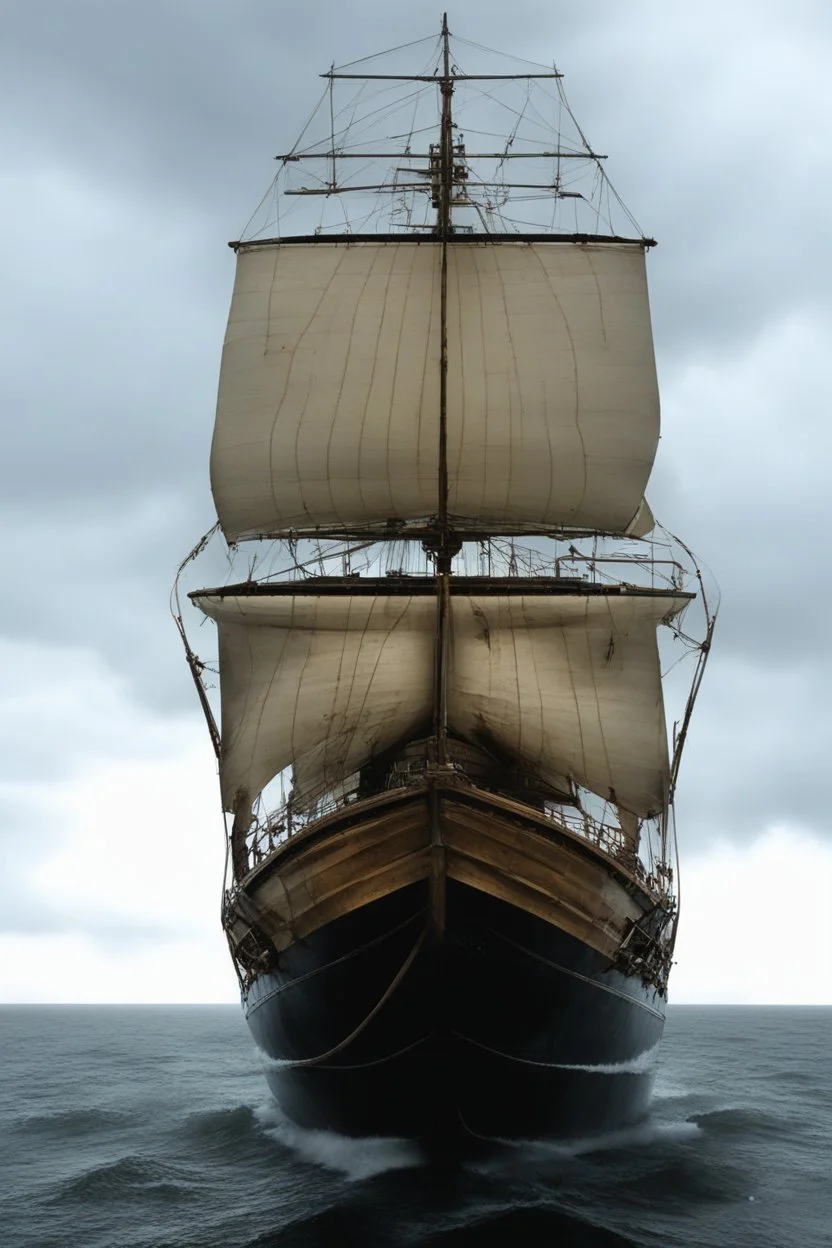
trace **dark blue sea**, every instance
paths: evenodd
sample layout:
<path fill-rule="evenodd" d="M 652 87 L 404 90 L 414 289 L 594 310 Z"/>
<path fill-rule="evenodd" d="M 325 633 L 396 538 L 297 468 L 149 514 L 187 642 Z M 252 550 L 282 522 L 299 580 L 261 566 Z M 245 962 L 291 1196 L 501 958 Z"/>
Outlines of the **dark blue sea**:
<path fill-rule="evenodd" d="M 300 1132 L 283 1121 L 267 1095 L 257 1056 L 240 1013 L 235 1007 L 1 1007 L 2 1081 L 0 1088 L 0 1241 L 4 1248 L 259 1248 L 331 1245 L 344 1248 L 487 1245 L 638 1248 L 829 1248 L 832 1243 L 832 1008 L 671 1007 L 663 1045 L 653 1113 L 641 1127 L 611 1137 L 569 1144 L 512 1146 L 453 1171 L 425 1167 L 410 1144 L 386 1141 L 352 1142 L 329 1134 Z"/>

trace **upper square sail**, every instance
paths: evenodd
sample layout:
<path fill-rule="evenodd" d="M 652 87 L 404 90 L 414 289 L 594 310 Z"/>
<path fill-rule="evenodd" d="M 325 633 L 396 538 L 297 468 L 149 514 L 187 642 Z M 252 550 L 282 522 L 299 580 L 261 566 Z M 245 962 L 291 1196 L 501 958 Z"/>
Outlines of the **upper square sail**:
<path fill-rule="evenodd" d="M 621 533 L 631 526 L 641 505 L 659 437 L 659 405 L 643 247 L 640 242 L 515 241 L 509 236 L 473 242 L 463 235 L 447 240 L 364 241 L 334 240 L 241 246 L 223 356 L 211 462 L 212 486 L 219 520 L 228 541 L 293 532 L 361 530 L 391 521 L 430 521 L 440 509 L 440 377 L 442 366 L 442 249 L 447 246 L 446 333 L 447 379 L 447 515 L 454 525 L 490 531 L 571 527 Z"/>

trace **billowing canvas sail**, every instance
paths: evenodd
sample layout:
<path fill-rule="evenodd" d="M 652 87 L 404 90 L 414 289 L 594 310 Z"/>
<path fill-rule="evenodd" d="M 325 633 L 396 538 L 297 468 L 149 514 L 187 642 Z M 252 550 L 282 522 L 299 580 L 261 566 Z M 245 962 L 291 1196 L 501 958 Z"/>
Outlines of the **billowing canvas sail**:
<path fill-rule="evenodd" d="M 440 290 L 441 244 L 431 241 L 357 242 L 335 241 L 241 247 L 224 351 L 212 455 L 212 486 L 220 522 L 228 540 L 293 531 L 342 531 L 397 521 L 427 520 L 439 509 L 441 303 Z M 499 532 L 511 526 L 538 528 L 565 526 L 623 533 L 636 521 L 660 433 L 658 398 L 643 249 L 639 244 L 500 241 L 466 242 L 462 236 L 448 244 L 447 343 L 447 509 L 453 523 Z"/>
<path fill-rule="evenodd" d="M 196 603 L 219 624 L 222 715 L 221 791 L 227 810 L 251 802 L 273 776 L 292 763 L 298 807 L 316 799 L 328 787 L 332 788 L 369 759 L 430 719 L 436 606 L 433 598 L 355 597 L 199 598 Z"/>
<path fill-rule="evenodd" d="M 556 784 L 564 775 L 641 817 L 664 807 L 668 780 L 668 755 L 655 626 L 678 611 L 688 598 L 669 594 L 549 594 L 452 595 L 447 708 L 449 730 L 475 743 L 493 744 Z M 219 625 L 222 705 L 221 791 L 228 810 L 252 801 L 273 775 L 293 764 L 298 804 L 314 800 L 382 751 L 429 725 L 434 694 L 436 606 L 433 596 L 282 596 L 198 596 L 197 603 Z"/>
<path fill-rule="evenodd" d="M 562 774 L 641 817 L 656 814 L 665 807 L 669 762 L 656 633 L 657 625 L 680 609 L 686 599 L 664 596 L 611 595 L 539 597 L 521 596 L 454 598 L 449 719 L 461 734 L 474 740 L 482 732 L 542 777 L 555 783 Z"/>

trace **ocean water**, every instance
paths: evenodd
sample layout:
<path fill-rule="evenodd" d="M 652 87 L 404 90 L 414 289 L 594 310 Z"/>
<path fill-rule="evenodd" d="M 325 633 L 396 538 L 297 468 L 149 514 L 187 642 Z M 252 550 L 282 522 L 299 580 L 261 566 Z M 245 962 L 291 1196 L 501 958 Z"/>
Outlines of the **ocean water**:
<path fill-rule="evenodd" d="M 559 1145 L 508 1146 L 453 1171 L 424 1166 L 410 1144 L 386 1141 L 352 1142 L 332 1135 L 299 1131 L 282 1121 L 266 1090 L 256 1052 L 239 1011 L 233 1007 L 10 1007 L 0 1007 L 0 1243 L 5 1248 L 274 1248 L 495 1245 L 594 1248 L 829 1248 L 832 1244 L 832 1008 L 671 1007 L 662 1050 L 653 1112 L 642 1126 L 604 1139 Z"/>

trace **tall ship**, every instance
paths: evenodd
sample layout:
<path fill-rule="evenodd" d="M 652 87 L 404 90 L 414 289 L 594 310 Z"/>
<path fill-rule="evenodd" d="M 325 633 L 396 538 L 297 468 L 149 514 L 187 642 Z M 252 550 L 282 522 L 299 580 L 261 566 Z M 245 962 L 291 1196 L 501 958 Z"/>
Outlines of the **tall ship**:
<path fill-rule="evenodd" d="M 659 399 L 644 261 L 652 244 L 625 210 L 568 104 L 557 68 L 515 63 L 452 36 L 445 18 L 438 36 L 324 73 L 322 99 L 294 148 L 278 157 L 276 181 L 236 252 L 236 277 L 222 359 L 210 471 L 217 522 L 180 568 L 173 608 L 217 757 L 228 845 L 222 919 L 249 1024 L 276 1100 L 291 1122 L 354 1136 L 397 1136 L 441 1146 L 462 1139 L 558 1138 L 607 1131 L 638 1120 L 648 1110 L 678 920 L 673 802 L 680 756 L 712 636 L 714 613 L 689 550 L 657 525 L 644 498 L 659 440 Z M 683 658 L 689 673 L 674 722 L 665 715 L 663 667 L 677 695 Z M 207 559 L 214 587 L 188 589 Z M 213 627 L 190 637 L 200 612 Z"/>

